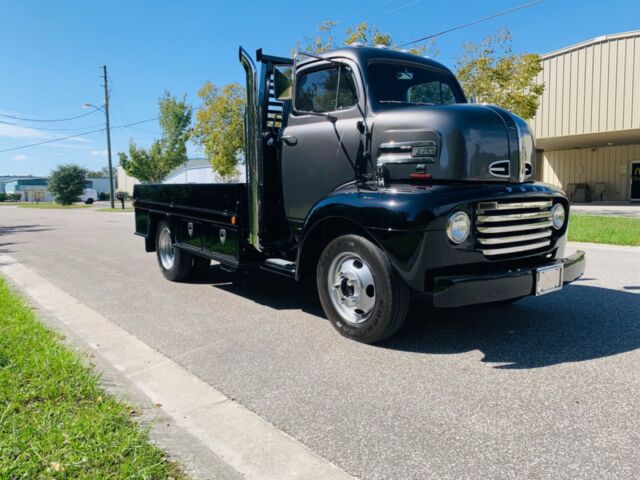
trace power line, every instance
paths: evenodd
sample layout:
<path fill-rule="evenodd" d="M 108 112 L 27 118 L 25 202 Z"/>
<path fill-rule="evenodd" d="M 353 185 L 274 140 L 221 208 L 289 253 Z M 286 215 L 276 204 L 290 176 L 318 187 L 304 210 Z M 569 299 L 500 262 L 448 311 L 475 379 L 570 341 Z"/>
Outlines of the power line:
<path fill-rule="evenodd" d="M 396 0 L 386 0 L 381 3 L 375 5 L 371 7 L 365 9 L 355 14 L 353 14 L 336 21 L 336 24 L 339 24 L 345 21 L 359 16 L 363 14 L 367 13 L 380 7 L 395 1 Z"/>
<path fill-rule="evenodd" d="M 56 122 L 61 122 L 73 120 L 91 115 L 97 112 L 98 108 L 91 111 L 80 115 L 65 118 L 53 119 L 36 119 L 17 116 L 4 114 L 0 113 L 0 116 L 3 117 L 22 121 L 35 122 L 49 123 Z"/>
<path fill-rule="evenodd" d="M 69 139 L 83 136 L 103 131 L 106 129 L 104 128 L 99 129 L 67 136 L 48 140 L 31 144 L 14 147 L 1 150 L 0 149 L 0 153 L 8 152 L 23 149 L 37 146 Z"/>
<path fill-rule="evenodd" d="M 93 130 L 48 140 L 31 144 L 24 145 L 0 150 L 0 154 L 1 153 L 23 149 L 33 147 L 65 140 L 78 137 L 84 136 L 95 133 L 101 132 L 106 130 L 106 128 L 102 128 Z M 135 126 L 140 124 L 158 120 L 160 117 L 156 117 L 147 119 L 127 124 L 112 126 L 111 129 L 127 128 Z"/>
<path fill-rule="evenodd" d="M 78 131 L 78 129 L 88 129 L 97 128 L 103 124 L 93 124 L 95 125 L 90 125 L 83 127 L 78 127 L 78 126 L 71 128 L 60 128 L 46 127 L 46 131 Z M 0 124 L 25 128 L 32 129 L 40 129 L 40 127 L 18 123 L 9 122 L 0 120 Z"/>
<path fill-rule="evenodd" d="M 365 23 L 369 23 L 373 21 L 387 16 L 391 14 L 420 2 L 424 0 L 413 0 L 407 3 L 390 9 L 373 17 L 366 19 L 362 21 L 357 24 L 352 25 L 349 29 L 353 29 L 357 28 L 360 24 Z M 373 9 L 369 9 L 364 12 L 372 10 Z M 379 5 L 380 6 L 384 4 Z"/>
<path fill-rule="evenodd" d="M 542 2 L 542 0 L 535 0 L 524 4 L 484 17 L 472 21 L 446 30 L 433 34 L 425 36 L 413 41 L 402 44 L 400 47 L 404 47 L 430 39 L 448 33 L 464 28 L 501 16 L 529 7 Z"/>
<path fill-rule="evenodd" d="M 0 153 L 3 153 L 18 150 L 33 147 L 56 142 L 100 132 L 105 131 L 106 127 L 89 131 L 48 140 L 31 144 L 24 145 L 0 150 Z M 160 116 L 155 116 L 155 117 L 121 125 L 111 126 L 111 130 L 134 127 L 141 124 L 159 120 Z M 205 105 L 201 105 L 192 109 L 195 110 L 193 111 L 202 109 Z"/>
<path fill-rule="evenodd" d="M 414 5 L 423 1 L 424 0 L 414 0 L 405 4 L 394 8 L 384 13 L 378 15 L 367 20 L 364 21 L 367 22 L 367 23 L 389 15 L 403 9 Z"/>
<path fill-rule="evenodd" d="M 93 70 L 88 70 L 81 73 L 65 78 L 56 80 L 49 84 L 49 87 L 44 87 L 44 90 L 38 87 L 36 94 L 28 93 L 24 93 L 7 99 L 3 99 L 3 103 L 11 103 L 26 97 L 37 98 L 46 98 L 52 95 L 54 91 L 57 92 L 61 90 L 60 85 L 67 84 L 63 89 L 69 88 L 71 82 L 92 73 Z M 83 84 L 87 82 L 85 81 L 80 83 Z"/>

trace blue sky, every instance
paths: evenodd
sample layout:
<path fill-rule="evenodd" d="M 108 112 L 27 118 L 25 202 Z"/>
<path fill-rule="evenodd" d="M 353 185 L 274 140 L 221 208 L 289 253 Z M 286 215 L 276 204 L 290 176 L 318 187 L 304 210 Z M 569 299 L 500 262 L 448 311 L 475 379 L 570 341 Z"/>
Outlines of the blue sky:
<path fill-rule="evenodd" d="M 298 40 L 314 32 L 318 22 L 325 19 L 338 20 L 340 30 L 364 20 L 404 42 L 519 5 L 526 0 L 473 1 L 397 0 L 325 0 L 321 2 L 259 1 L 112 1 L 107 2 L 23 0 L 19 2 L 3 2 L 0 26 L 0 113 L 38 119 L 66 118 L 89 112 L 80 108 L 86 102 L 101 105 L 103 97 L 99 67 L 107 63 L 112 81 L 112 126 L 122 125 L 157 116 L 157 99 L 167 90 L 175 94 L 186 94 L 191 104 L 198 105 L 197 90 L 206 79 L 218 84 L 242 80 L 242 70 L 237 61 L 237 47 L 241 44 L 251 52 L 260 47 L 268 53 L 287 56 Z M 452 68 L 463 42 L 479 40 L 503 25 L 512 31 L 514 50 L 544 53 L 597 36 L 640 29 L 640 1 L 546 0 L 529 8 L 439 37 L 437 43 L 440 53 L 437 59 Z M 46 175 L 59 163 L 74 162 L 94 170 L 106 165 L 106 145 L 104 131 L 40 146 L 0 153 L 0 174 L 25 174 Z M 58 138 L 102 127 L 103 115 L 97 113 L 69 122 L 44 123 L 24 122 L 0 116 L 0 150 Z M 131 137 L 140 145 L 147 145 L 160 134 L 157 122 L 139 124 L 134 128 L 115 128 L 112 133 L 114 160 L 117 164 L 116 152 L 125 150 Z"/>

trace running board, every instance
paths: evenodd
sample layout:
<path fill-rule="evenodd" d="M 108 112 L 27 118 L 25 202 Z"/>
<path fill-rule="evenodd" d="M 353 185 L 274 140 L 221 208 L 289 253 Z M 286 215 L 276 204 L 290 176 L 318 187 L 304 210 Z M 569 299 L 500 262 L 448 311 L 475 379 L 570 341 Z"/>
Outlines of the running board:
<path fill-rule="evenodd" d="M 296 266 L 295 262 L 289 260 L 278 258 L 270 258 L 263 261 L 260 265 L 261 269 L 269 271 L 292 278 L 295 278 Z"/>

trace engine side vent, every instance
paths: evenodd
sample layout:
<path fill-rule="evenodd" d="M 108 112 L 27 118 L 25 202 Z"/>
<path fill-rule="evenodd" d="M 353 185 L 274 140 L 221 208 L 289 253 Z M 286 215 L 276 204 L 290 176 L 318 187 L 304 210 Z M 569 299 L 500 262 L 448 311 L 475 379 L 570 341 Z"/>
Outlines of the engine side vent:
<path fill-rule="evenodd" d="M 489 166 L 489 173 L 495 177 L 504 178 L 510 178 L 510 160 L 502 160 L 491 163 Z M 527 178 L 532 176 L 533 172 L 533 166 L 530 162 L 526 162 L 525 167 L 525 175 Z"/>
<path fill-rule="evenodd" d="M 551 210 L 553 204 L 551 200 L 525 200 L 518 202 L 505 203 L 495 202 L 479 202 L 476 209 L 476 237 L 477 247 L 486 257 L 499 259 L 503 256 L 518 254 L 523 252 L 530 253 L 541 252 L 547 249 L 551 244 L 552 229 Z"/>

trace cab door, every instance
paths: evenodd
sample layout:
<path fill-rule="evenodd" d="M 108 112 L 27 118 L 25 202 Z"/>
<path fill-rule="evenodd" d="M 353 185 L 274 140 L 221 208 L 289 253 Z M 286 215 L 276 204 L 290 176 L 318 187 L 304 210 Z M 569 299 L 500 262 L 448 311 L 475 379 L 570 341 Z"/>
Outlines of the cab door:
<path fill-rule="evenodd" d="M 291 221 L 303 221 L 313 205 L 338 187 L 356 179 L 356 164 L 362 148 L 358 122 L 363 118 L 364 104 L 353 69 L 346 64 L 323 65 L 301 69 L 297 71 L 292 113 L 282 134 L 282 172 L 284 201 L 287 218 Z"/>

